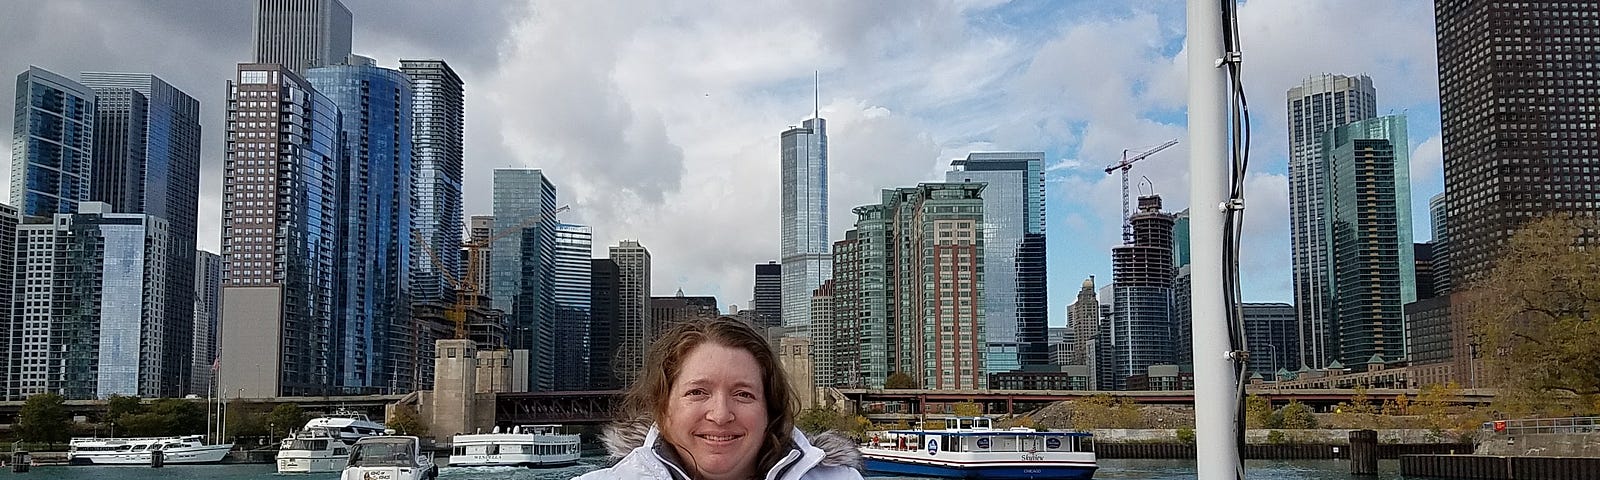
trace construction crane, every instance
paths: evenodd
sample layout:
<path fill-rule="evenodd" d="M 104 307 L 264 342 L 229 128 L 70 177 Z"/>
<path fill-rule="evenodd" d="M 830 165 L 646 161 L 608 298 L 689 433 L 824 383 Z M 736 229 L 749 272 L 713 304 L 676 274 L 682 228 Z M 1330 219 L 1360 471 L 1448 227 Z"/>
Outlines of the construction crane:
<path fill-rule="evenodd" d="M 1135 152 L 1130 149 L 1125 149 L 1122 154 L 1122 160 L 1105 168 L 1105 173 L 1111 174 L 1118 170 L 1121 170 L 1122 206 L 1122 234 L 1124 244 L 1132 242 L 1131 216 L 1129 210 L 1130 199 L 1129 192 L 1128 173 L 1134 163 L 1149 157 L 1178 143 L 1178 139 L 1174 139 L 1142 152 Z M 1129 157 L 1130 152 L 1134 152 L 1135 156 Z"/>
<path fill-rule="evenodd" d="M 424 240 L 418 232 L 413 232 L 417 242 L 423 246 L 430 260 L 441 275 L 457 292 L 455 301 L 445 315 L 455 326 L 455 339 L 467 339 L 466 318 L 467 312 L 476 310 L 479 306 L 479 299 L 485 295 L 483 284 L 487 281 L 471 270 L 481 263 L 483 252 L 487 251 L 494 242 L 511 234 L 520 232 L 524 229 L 570 209 L 569 205 L 564 205 L 545 215 L 528 217 L 515 226 L 503 229 L 483 239 L 464 241 L 462 246 L 467 252 L 466 267 L 469 273 L 463 278 L 458 278 L 455 273 L 444 267 L 437 253 L 428 242 Z"/>

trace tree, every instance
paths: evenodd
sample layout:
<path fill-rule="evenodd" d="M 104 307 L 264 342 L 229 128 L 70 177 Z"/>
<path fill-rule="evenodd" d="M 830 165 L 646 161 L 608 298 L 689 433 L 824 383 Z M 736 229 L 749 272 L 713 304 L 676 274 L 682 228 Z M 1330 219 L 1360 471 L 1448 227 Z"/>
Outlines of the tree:
<path fill-rule="evenodd" d="M 1250 395 L 1246 397 L 1246 428 L 1275 428 L 1274 416 L 1270 401 L 1258 395 Z"/>
<path fill-rule="evenodd" d="M 386 423 L 386 427 L 390 428 L 403 435 L 426 436 L 428 431 L 428 425 L 421 420 L 420 416 L 415 413 L 412 408 L 405 406 L 398 406 L 394 409 L 392 417 Z"/>
<path fill-rule="evenodd" d="M 1547 395 L 1576 396 L 1576 404 L 1588 409 L 1600 403 L 1600 343 L 1592 340 L 1600 335 L 1600 248 L 1594 248 L 1600 240 L 1600 223 L 1594 216 L 1558 214 L 1538 218 L 1522 227 L 1498 253 L 1494 266 L 1484 278 L 1469 286 L 1466 305 L 1459 307 L 1468 312 L 1470 333 L 1482 342 L 1478 349 L 1491 380 L 1504 390 L 1526 390 Z"/>
<path fill-rule="evenodd" d="M 267 426 L 269 435 L 277 436 L 303 427 L 308 422 L 308 415 L 296 404 L 278 404 L 266 417 Z"/>
<path fill-rule="evenodd" d="M 1312 429 L 1317 428 L 1317 421 L 1310 407 L 1297 401 L 1291 400 L 1287 405 L 1280 410 L 1282 428 L 1289 429 Z"/>
<path fill-rule="evenodd" d="M 909 375 L 902 372 L 896 372 L 885 379 L 884 389 L 913 389 L 917 388 L 916 381 Z"/>
<path fill-rule="evenodd" d="M 112 395 L 107 400 L 107 407 L 106 420 L 112 422 L 118 422 L 121 416 L 143 413 L 144 409 L 143 400 L 136 396 Z"/>
<path fill-rule="evenodd" d="M 65 399 L 60 395 L 52 393 L 30 395 L 26 400 L 19 414 L 18 424 L 15 429 L 19 437 L 26 441 L 46 443 L 52 447 L 58 443 L 66 442 L 70 437 L 70 417 L 65 408 Z"/>
<path fill-rule="evenodd" d="M 969 401 L 955 403 L 952 408 L 952 412 L 955 416 L 962 417 L 973 417 L 983 415 L 983 410 L 981 406 L 975 402 Z"/>

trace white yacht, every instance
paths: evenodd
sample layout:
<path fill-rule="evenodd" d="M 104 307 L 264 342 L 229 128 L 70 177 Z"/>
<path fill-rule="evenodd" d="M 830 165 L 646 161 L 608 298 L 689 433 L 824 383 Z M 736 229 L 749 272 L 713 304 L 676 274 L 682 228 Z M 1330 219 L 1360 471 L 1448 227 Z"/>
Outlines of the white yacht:
<path fill-rule="evenodd" d="M 340 480 L 433 480 L 437 478 L 438 468 L 432 461 L 431 456 L 421 451 L 421 443 L 417 436 L 405 436 L 382 435 L 361 438 L 352 446 L 347 465 L 342 471 Z"/>
<path fill-rule="evenodd" d="M 278 473 L 318 473 L 342 471 L 346 466 L 351 444 L 362 438 L 384 433 L 384 426 L 367 419 L 365 415 L 339 412 L 310 420 L 304 427 L 281 441 L 276 459 Z"/>
<path fill-rule="evenodd" d="M 450 466 L 504 466 L 545 467 L 564 466 L 577 464 L 580 454 L 580 435 L 560 433 L 561 425 L 523 425 L 514 427 L 505 432 L 496 431 L 491 433 L 455 435 L 452 439 L 452 451 L 448 461 Z"/>
<path fill-rule="evenodd" d="M 233 447 L 232 443 L 207 445 L 202 435 L 189 435 L 174 437 L 110 438 L 74 438 L 69 441 L 68 461 L 74 464 L 111 464 L 150 465 L 152 452 L 162 452 L 164 464 L 195 464 L 220 462 Z"/>

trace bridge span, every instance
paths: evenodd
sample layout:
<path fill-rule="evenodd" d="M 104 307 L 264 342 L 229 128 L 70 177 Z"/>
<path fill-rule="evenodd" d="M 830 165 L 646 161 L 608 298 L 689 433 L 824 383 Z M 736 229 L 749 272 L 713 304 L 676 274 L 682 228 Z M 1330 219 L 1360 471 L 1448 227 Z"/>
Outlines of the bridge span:
<path fill-rule="evenodd" d="M 1193 390 L 1159 391 L 1002 390 L 838 389 L 839 394 L 844 397 L 857 412 L 872 414 L 903 414 L 948 413 L 955 403 L 970 402 L 981 404 L 985 412 L 999 414 L 1024 413 L 1058 401 L 1078 400 L 1100 396 L 1128 399 L 1141 404 L 1178 405 L 1193 405 Z M 1285 404 L 1292 400 L 1306 404 L 1319 411 L 1325 411 L 1342 402 L 1347 402 L 1359 393 L 1353 389 L 1289 389 L 1249 388 L 1246 394 L 1264 397 L 1275 404 Z M 1466 389 L 1446 400 L 1458 404 L 1485 404 L 1492 401 L 1495 393 L 1493 389 Z M 1420 392 L 1416 389 L 1367 389 L 1366 396 L 1372 402 L 1392 400 L 1403 395 L 1414 399 Z"/>

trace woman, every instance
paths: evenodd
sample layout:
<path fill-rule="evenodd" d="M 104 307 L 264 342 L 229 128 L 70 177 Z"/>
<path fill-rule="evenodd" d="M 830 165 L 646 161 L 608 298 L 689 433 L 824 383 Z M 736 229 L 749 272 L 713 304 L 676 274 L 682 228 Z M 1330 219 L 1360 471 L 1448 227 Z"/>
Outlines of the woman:
<path fill-rule="evenodd" d="M 612 456 L 623 456 L 613 467 L 585 474 L 580 480 L 651 478 L 663 480 L 722 480 L 726 479 L 813 480 L 859 479 L 860 454 L 852 441 L 828 432 L 809 438 L 792 425 L 797 401 L 771 347 L 761 335 L 741 320 L 724 317 L 678 323 L 650 347 L 644 368 L 624 399 L 622 418 L 630 419 L 607 428 L 605 439 Z"/>

